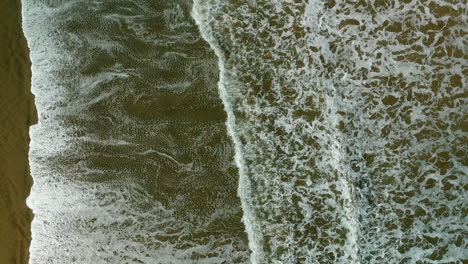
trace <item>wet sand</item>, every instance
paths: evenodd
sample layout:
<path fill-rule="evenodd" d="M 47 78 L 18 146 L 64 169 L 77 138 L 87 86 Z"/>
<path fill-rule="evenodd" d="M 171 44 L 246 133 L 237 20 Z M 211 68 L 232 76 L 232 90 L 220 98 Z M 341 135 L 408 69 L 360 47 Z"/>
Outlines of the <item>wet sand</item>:
<path fill-rule="evenodd" d="M 28 263 L 29 255 L 29 248 L 31 237 L 30 226 L 33 214 L 26 204 L 26 199 L 29 195 L 32 183 L 28 163 L 29 137 L 29 126 L 37 122 L 37 115 L 35 109 L 33 96 L 30 91 L 31 72 L 30 67 L 29 52 L 21 26 L 21 6 L 19 0 L 1 0 L 0 5 L 0 142 L 0 263 L 11 264 Z"/>

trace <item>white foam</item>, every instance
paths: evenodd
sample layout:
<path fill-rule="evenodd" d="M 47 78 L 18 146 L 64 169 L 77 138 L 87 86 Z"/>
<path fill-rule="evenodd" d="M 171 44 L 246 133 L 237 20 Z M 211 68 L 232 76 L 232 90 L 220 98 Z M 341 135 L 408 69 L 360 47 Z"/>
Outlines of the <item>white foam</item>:
<path fill-rule="evenodd" d="M 462 220 L 458 210 L 444 209 L 461 204 L 463 186 L 459 179 L 466 170 L 457 157 L 447 154 L 457 148 L 453 142 L 462 138 L 459 129 L 449 129 L 462 119 L 460 101 L 448 99 L 460 96 L 464 80 L 459 59 L 463 55 L 460 30 L 463 6 L 436 0 L 432 4 L 436 9 L 424 8 L 417 0 L 406 4 L 391 2 L 387 7 L 377 6 L 367 7 L 344 1 L 285 1 L 246 3 L 195 0 L 192 13 L 204 38 L 219 57 L 220 78 L 219 89 L 228 117 L 227 128 L 236 146 L 236 162 L 240 171 L 239 194 L 243 203 L 244 219 L 249 237 L 253 263 L 293 263 L 301 261 L 331 263 L 378 263 L 384 261 L 396 263 L 421 259 L 434 264 L 437 258 L 446 261 L 462 258 L 454 247 L 449 247 L 450 240 L 443 238 L 435 246 L 429 237 L 461 231 Z M 308 234 L 307 223 L 315 223 L 320 235 Z M 435 208 L 447 211 L 442 222 L 433 214 Z M 440 5 L 454 14 L 450 16 L 438 14 Z M 300 200 L 300 208 L 294 208 L 293 197 Z M 426 30 L 425 26 L 440 27 L 436 30 Z M 422 203 L 432 208 L 420 209 Z"/>
<path fill-rule="evenodd" d="M 202 36 L 210 45 L 219 59 L 219 63 L 220 79 L 218 85 L 219 93 L 224 105 L 225 110 L 227 114 L 227 120 L 226 124 L 228 133 L 234 142 L 235 146 L 235 161 L 239 170 L 239 186 L 238 193 L 241 198 L 243 212 L 244 214 L 243 219 L 249 239 L 249 246 L 252 252 L 251 257 L 252 264 L 261 263 L 266 260 L 262 249 L 262 243 L 263 239 L 258 220 L 253 209 L 253 205 L 244 197 L 251 197 L 251 184 L 245 172 L 245 167 L 241 147 L 240 140 L 235 132 L 235 118 L 233 109 L 227 94 L 229 90 L 224 87 L 226 83 L 224 80 L 228 72 L 225 71 L 224 64 L 224 56 L 221 50 L 217 45 L 218 42 L 214 38 L 207 25 L 208 21 L 205 21 L 210 17 L 205 13 L 208 12 L 200 1 L 195 0 L 191 14 L 199 27 Z"/>
<path fill-rule="evenodd" d="M 185 71 L 195 75 L 201 72 L 190 68 L 191 64 L 183 65 L 182 80 L 168 81 L 149 76 L 148 72 L 158 75 L 154 62 L 180 58 L 194 63 L 205 64 L 213 58 L 184 53 L 185 44 L 197 41 L 193 23 L 186 16 L 179 17 L 181 10 L 166 12 L 167 22 L 181 23 L 173 26 L 168 25 L 165 34 L 153 34 L 154 21 L 162 17 L 167 6 L 155 10 L 149 2 L 122 1 L 114 6 L 99 2 L 71 1 L 67 3 L 48 6 L 42 1 L 23 1 L 24 30 L 31 52 L 33 79 L 33 89 L 39 114 L 39 124 L 31 128 L 30 163 L 34 184 L 28 202 L 35 214 L 32 226 L 31 263 L 125 263 L 188 264 L 196 262 L 201 264 L 234 263 L 246 263 L 248 251 L 236 223 L 227 227 L 222 225 L 223 221 L 236 219 L 239 209 L 229 196 L 227 184 L 220 179 L 227 179 L 227 175 L 221 175 L 216 179 L 205 179 L 215 173 L 228 173 L 231 150 L 224 145 L 201 147 L 222 129 L 222 124 L 208 124 L 209 131 L 197 134 L 195 139 L 184 137 L 177 142 L 173 131 L 178 120 L 141 120 L 131 115 L 138 111 L 126 111 L 127 106 L 142 109 L 139 104 L 151 102 L 151 97 L 171 93 L 186 97 L 202 95 L 200 102 L 207 96 L 203 89 L 195 95 L 185 92 L 193 87 L 192 76 L 185 79 Z M 204 204 L 188 207 L 197 190 L 209 188 L 210 183 L 218 195 Z M 221 157 L 208 166 L 196 159 L 200 149 L 218 151 Z M 205 124 L 183 119 L 181 127 L 191 131 L 180 131 L 182 136 L 202 130 Z M 187 178 L 197 184 L 189 195 L 178 189 Z M 134 42 L 142 43 L 151 49 L 125 54 Z M 172 189 L 168 191 L 159 187 L 158 179 L 165 178 Z M 176 46 L 166 46 L 167 50 L 176 50 L 160 54 L 158 48 L 173 40 Z M 140 15 L 130 16 L 108 14 L 122 11 Z M 94 22 L 111 28 L 95 28 Z M 206 216 L 196 210 L 207 210 Z M 172 177 L 180 177 L 182 181 L 174 181 Z M 137 102 L 146 95 L 145 102 Z"/>

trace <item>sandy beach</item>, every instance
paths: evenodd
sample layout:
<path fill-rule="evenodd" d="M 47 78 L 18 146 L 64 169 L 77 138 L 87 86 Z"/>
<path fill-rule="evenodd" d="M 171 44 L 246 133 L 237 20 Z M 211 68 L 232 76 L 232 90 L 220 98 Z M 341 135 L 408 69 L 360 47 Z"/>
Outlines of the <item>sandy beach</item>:
<path fill-rule="evenodd" d="M 0 2 L 0 65 L 0 179 L 0 263 L 11 264 L 28 263 L 29 255 L 29 247 L 31 238 L 30 231 L 30 226 L 34 213 L 26 206 L 26 199 L 29 195 L 32 182 L 28 167 L 29 126 L 37 122 L 37 115 L 35 109 L 33 96 L 30 91 L 30 80 L 31 76 L 29 55 L 29 51 L 23 33 L 21 25 L 21 6 L 19 0 L 6 0 Z"/>

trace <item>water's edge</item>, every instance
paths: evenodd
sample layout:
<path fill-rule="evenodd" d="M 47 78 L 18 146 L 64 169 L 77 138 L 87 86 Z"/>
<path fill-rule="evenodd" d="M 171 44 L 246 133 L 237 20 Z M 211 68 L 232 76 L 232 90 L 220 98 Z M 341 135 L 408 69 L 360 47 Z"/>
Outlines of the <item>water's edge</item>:
<path fill-rule="evenodd" d="M 30 173 L 28 155 L 30 142 L 29 135 L 29 127 L 37 123 L 37 115 L 33 96 L 31 92 L 31 65 L 28 46 L 22 29 L 22 8 L 20 0 L 6 0 L 0 2 L 0 52 L 0 173 L 0 263 L 12 263 L 25 264 L 29 262 L 31 235 L 31 222 L 34 216 L 33 212 L 27 205 L 26 200 L 30 193 L 33 181 Z"/>

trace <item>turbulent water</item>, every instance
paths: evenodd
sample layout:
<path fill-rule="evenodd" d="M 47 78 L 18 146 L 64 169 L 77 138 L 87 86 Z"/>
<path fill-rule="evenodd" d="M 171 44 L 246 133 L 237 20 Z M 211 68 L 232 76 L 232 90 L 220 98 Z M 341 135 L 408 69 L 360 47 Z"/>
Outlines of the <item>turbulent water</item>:
<path fill-rule="evenodd" d="M 30 48 L 33 67 L 33 89 L 39 114 L 39 124 L 31 129 L 31 170 L 35 181 L 29 203 L 35 214 L 32 230 L 31 263 L 149 263 L 153 264 L 216 263 L 321 263 L 466 263 L 468 259 L 466 248 L 467 130 L 466 87 L 466 2 L 455 0 L 408 0 L 394 1 L 360 0 L 276 0 L 268 1 L 178 0 L 95 0 L 23 0 L 24 29 Z"/>
<path fill-rule="evenodd" d="M 54 1 L 24 0 L 23 5 L 24 30 L 30 47 L 33 67 L 33 89 L 39 114 L 39 124 L 31 129 L 31 166 L 34 183 L 32 193 L 28 201 L 35 214 L 32 229 L 31 263 L 90 263 L 159 263 L 163 264 L 196 263 L 248 263 L 250 255 L 244 226 L 241 221 L 242 211 L 237 195 L 238 179 L 231 140 L 227 135 L 225 124 L 226 116 L 217 91 L 218 74 L 217 58 L 203 38 L 190 14 L 192 1 L 138 1 L 130 0 L 108 1 Z"/>
<path fill-rule="evenodd" d="M 236 144 L 237 163 L 240 169 L 240 194 L 254 263 L 466 263 L 468 259 L 466 244 L 467 133 L 466 84 L 466 1 L 417 1 L 413 0 L 391 1 L 308 1 L 296 0 L 274 1 L 197 1 L 193 12 L 203 35 L 220 57 L 221 78 L 220 90 L 228 115 L 228 129 Z"/>

